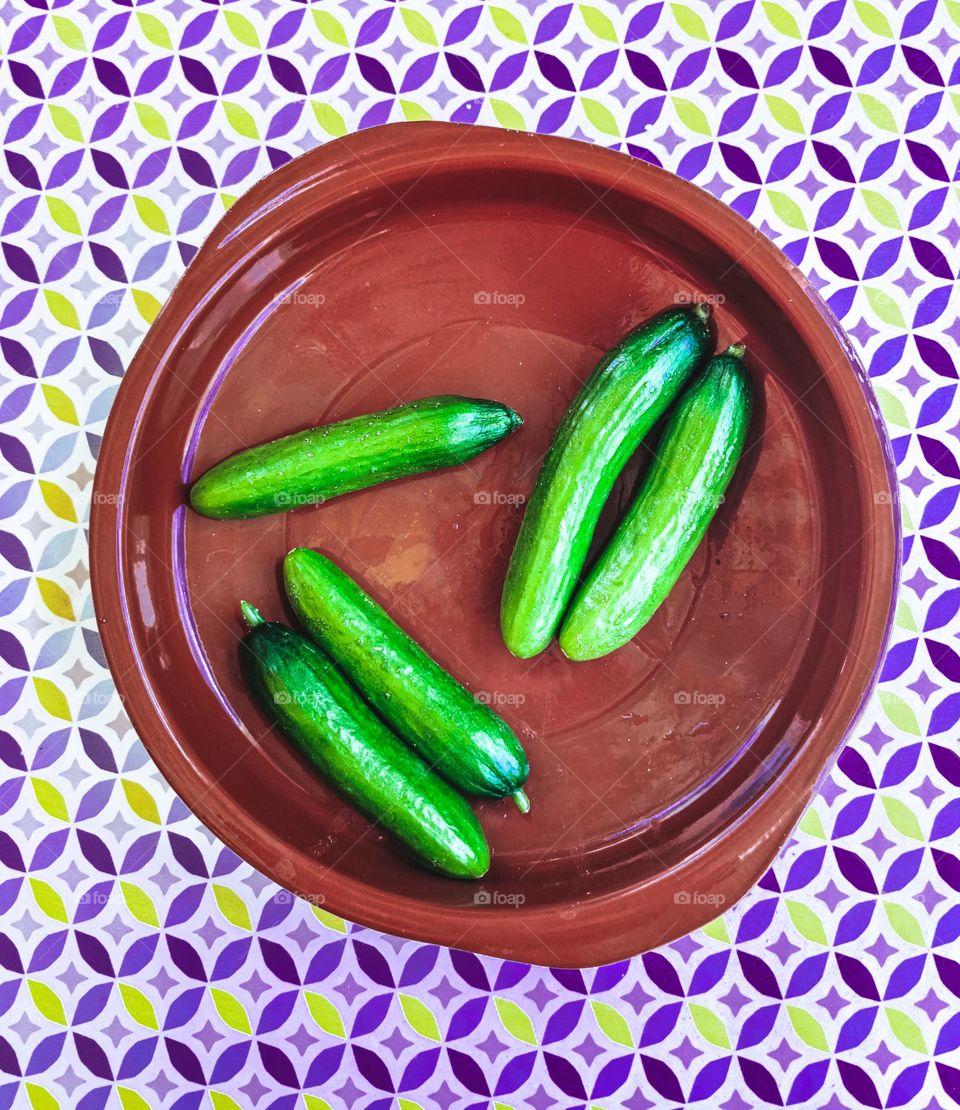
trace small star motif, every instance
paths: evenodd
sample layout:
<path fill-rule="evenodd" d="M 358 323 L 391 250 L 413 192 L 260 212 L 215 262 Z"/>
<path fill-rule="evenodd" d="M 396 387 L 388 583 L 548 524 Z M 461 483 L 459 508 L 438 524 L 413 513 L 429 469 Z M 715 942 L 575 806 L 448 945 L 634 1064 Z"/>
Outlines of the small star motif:
<path fill-rule="evenodd" d="M 219 940 L 226 935 L 225 931 L 215 922 L 211 916 L 207 916 L 206 920 L 203 925 L 198 928 L 194 928 L 193 934 L 201 940 L 209 950 L 213 950 Z"/>
<path fill-rule="evenodd" d="M 877 829 L 873 836 L 868 840 L 864 841 L 864 846 L 874 853 L 878 860 L 891 848 L 897 845 L 886 836 L 881 829 Z"/>
<path fill-rule="evenodd" d="M 29 842 L 33 835 L 40 829 L 44 827 L 44 822 L 39 819 L 32 811 L 27 811 L 16 821 L 16 826 L 19 837 L 23 842 Z"/>
<path fill-rule="evenodd" d="M 801 950 L 799 947 L 793 944 L 785 932 L 781 932 L 779 938 L 773 943 L 768 946 L 768 951 L 778 959 L 782 965 L 786 965 L 793 954 Z"/>
<path fill-rule="evenodd" d="M 875 723 L 870 729 L 859 737 L 859 742 L 866 744 L 877 754 L 889 743 L 893 741 L 893 738 L 887 734 L 880 728 L 879 724 Z"/>
<path fill-rule="evenodd" d="M 851 28 L 842 39 L 838 39 L 838 44 L 842 46 L 847 53 L 854 56 L 860 47 L 866 44 L 866 40 L 861 37 Z"/>
<path fill-rule="evenodd" d="M 77 890 L 83 882 L 88 876 L 87 872 L 79 867 L 76 862 L 71 860 L 69 864 L 63 871 L 58 873 L 57 877 L 66 889 L 71 890 Z"/>
<path fill-rule="evenodd" d="M 926 776 L 921 784 L 911 792 L 914 796 L 918 798 L 926 808 L 930 808 L 931 804 L 944 793 L 939 787 L 932 782 L 929 776 Z"/>
<path fill-rule="evenodd" d="M 527 1098 L 527 1104 L 534 1110 L 547 1110 L 556 1105 L 556 1101 L 547 1091 L 541 1084 L 533 1094 Z"/>
<path fill-rule="evenodd" d="M 516 95 L 523 99 L 527 103 L 533 107 L 535 107 L 541 99 L 548 95 L 545 91 L 538 86 L 533 80 L 530 80 L 524 89 L 519 89 L 515 91 Z"/>
<path fill-rule="evenodd" d="M 32 1021 L 26 1013 L 20 1016 L 16 1022 L 5 1023 L 6 1028 L 16 1033 L 20 1040 L 26 1045 L 32 1036 L 40 1027 Z"/>
<path fill-rule="evenodd" d="M 820 797 L 831 807 L 837 798 L 841 797 L 846 793 L 846 789 L 837 782 L 835 777 L 839 772 L 834 769 L 824 782 L 820 791 Z"/>
<path fill-rule="evenodd" d="M 684 45 L 676 39 L 667 31 L 659 41 L 655 45 L 656 50 L 668 59 L 672 57 L 675 52 Z"/>
<path fill-rule="evenodd" d="M 254 1003 L 258 1002 L 261 995 L 266 991 L 270 990 L 271 986 L 255 970 L 248 980 L 240 985 L 244 992 L 252 997 Z"/>
<path fill-rule="evenodd" d="M 109 935 L 114 942 L 118 942 L 124 937 L 133 931 L 130 925 L 123 921 L 118 914 L 114 914 L 112 920 L 105 924 L 101 923 L 99 927 L 101 931 Z"/>
<path fill-rule="evenodd" d="M 718 999 L 730 1009 L 733 1014 L 737 1014 L 742 1007 L 747 1003 L 751 1001 L 751 998 L 744 994 L 739 988 L 735 982 L 726 994 Z"/>
<path fill-rule="evenodd" d="M 341 1100 L 336 1104 L 347 1107 L 354 1106 L 360 1106 L 364 1093 L 353 1081 L 352 1078 L 348 1078 L 345 1084 L 333 1093 Z"/>
<path fill-rule="evenodd" d="M 246 1084 L 237 1089 L 247 1097 L 247 1105 L 254 1107 L 260 1105 L 265 1096 L 271 1093 L 271 1088 L 264 1085 L 255 1072 Z M 353 1089 L 357 1095 L 363 1094 L 354 1085 Z M 348 1106 L 355 1104 L 348 1101 L 343 1104 Z"/>
<path fill-rule="evenodd" d="M 85 1078 L 81 1078 L 70 1066 L 59 1076 L 54 1079 L 55 1084 L 64 1090 L 68 1096 L 71 1096 L 76 1087 L 85 1084 L 89 1081 L 89 1077 Z"/>
<path fill-rule="evenodd" d="M 920 289 L 925 288 L 929 279 L 920 277 L 911 269 L 906 269 L 897 280 L 898 289 L 912 299 L 915 292 Z M 921 384 L 926 384 L 924 379 L 920 379 Z"/>
<path fill-rule="evenodd" d="M 334 988 L 346 1001 L 349 1005 L 359 995 L 364 994 L 365 988 L 358 984 L 356 980 L 352 975 L 348 975 L 341 983 Z"/>
<path fill-rule="evenodd" d="M 945 897 L 928 881 L 923 889 L 919 893 L 914 896 L 914 900 L 924 908 L 929 913 L 933 912 L 937 905 L 944 901 Z"/>
<path fill-rule="evenodd" d="M 215 1045 L 224 1038 L 224 1034 L 218 1030 L 214 1028 L 210 1021 L 206 1021 L 202 1027 L 197 1031 L 191 1034 L 192 1038 L 200 1042 L 200 1043 L 209 1054 Z"/>
<path fill-rule="evenodd" d="M 485 1054 L 492 1062 L 496 1060 L 498 1056 L 508 1049 L 507 1047 L 495 1034 L 492 1030 L 485 1039 L 477 1044 L 477 1049 Z"/>
<path fill-rule="evenodd" d="M 625 79 L 621 78 L 617 86 L 610 88 L 605 88 L 604 93 L 607 98 L 615 100 L 625 109 L 637 96 L 637 92 L 636 87 L 628 83 Z"/>
<path fill-rule="evenodd" d="M 843 997 L 832 984 L 826 995 L 818 1001 L 818 1005 L 829 1013 L 831 1019 L 835 1019 L 838 1013 L 850 1004 L 849 1000 Z"/>
<path fill-rule="evenodd" d="M 70 667 L 62 672 L 67 681 L 76 689 L 80 688 L 86 679 L 94 673 L 85 666 L 83 659 L 77 659 Z"/>
<path fill-rule="evenodd" d="M 72 994 L 78 986 L 87 982 L 89 978 L 89 969 L 83 970 L 79 969 L 75 963 L 71 961 L 65 969 L 57 973 L 57 982 L 67 993 Z"/>
<path fill-rule="evenodd" d="M 657 1104 L 648 1099 L 648 1098 L 637 1089 L 630 1097 L 623 1100 L 622 1105 L 628 1110 L 649 1110 Z"/>
<path fill-rule="evenodd" d="M 684 1035 L 680 1043 L 672 1051 L 671 1055 L 675 1056 L 681 1063 L 685 1069 L 689 1069 L 695 1060 L 703 1055 L 703 1050 L 692 1042 L 688 1036 Z"/>
<path fill-rule="evenodd" d="M 906 199 L 918 185 L 905 170 L 896 180 L 889 182 L 889 186 L 898 192 Z"/>
<path fill-rule="evenodd" d="M 777 1047 L 768 1051 L 768 1057 L 778 1063 L 782 1071 L 786 1072 L 789 1068 L 792 1062 L 800 1058 L 801 1054 L 792 1048 L 785 1039 L 782 1039 Z"/>
<path fill-rule="evenodd" d="M 935 1019 L 938 1013 L 949 1006 L 950 1004 L 937 996 L 932 986 L 928 991 L 924 998 L 915 1003 L 916 1007 L 921 1010 L 928 1016 L 931 1021 Z"/>
<path fill-rule="evenodd" d="M 443 111 L 450 102 L 460 99 L 458 94 L 451 89 L 446 84 L 441 83 L 431 94 L 432 99 L 438 106 Z"/>
<path fill-rule="evenodd" d="M 923 572 L 922 568 L 918 568 L 914 575 L 909 579 L 904 582 L 906 586 L 922 599 L 927 591 L 936 584 L 933 580 Z M 904 480 L 903 484 L 910 485 L 913 474 L 908 479 Z M 914 470 L 914 474 L 919 476 L 919 471 Z M 928 480 L 924 478 L 924 484 L 927 484 Z M 913 492 L 919 492 L 917 489 Z"/>
<path fill-rule="evenodd" d="M 866 1057 L 869 1060 L 875 1064 L 880 1074 L 883 1075 L 887 1074 L 891 1066 L 899 1062 L 903 1056 L 891 1052 L 885 1041 L 881 1041 L 875 1050 Z"/>
<path fill-rule="evenodd" d="M 432 996 L 436 998 L 442 1007 L 448 1006 L 453 1000 L 459 996 L 459 992 L 451 983 L 445 974 L 438 984 L 429 991 Z"/>
<path fill-rule="evenodd" d="M 118 845 L 122 843 L 125 837 L 135 826 L 120 813 L 118 812 L 111 821 L 103 826 L 113 837 Z"/>
<path fill-rule="evenodd" d="M 414 1043 L 404 1035 L 397 1026 L 388 1037 L 382 1039 L 381 1043 L 393 1056 L 395 1059 L 399 1059 L 404 1050 Z"/>
<path fill-rule="evenodd" d="M 719 1105 L 725 1110 L 754 1110 L 753 1104 L 744 1100 L 738 1092 L 734 1091 L 730 1098 L 725 1102 Z"/>
<path fill-rule="evenodd" d="M 114 1016 L 110 1023 L 100 1031 L 104 1035 L 109 1039 L 114 1046 L 119 1045 L 122 1040 L 130 1035 L 131 1031 L 127 1028 L 117 1016 Z"/>
<path fill-rule="evenodd" d="M 877 962 L 882 967 L 890 957 L 897 954 L 898 950 L 888 943 L 883 935 L 879 935 L 871 946 L 867 947 L 864 951 L 871 955 Z"/>
<path fill-rule="evenodd" d="M 298 924 L 295 929 L 286 934 L 286 938 L 293 942 L 304 952 L 309 948 L 316 944 L 318 936 L 318 928 L 316 920 L 312 916 L 304 917 Z"/>
<path fill-rule="evenodd" d="M 449 1107 L 454 1106 L 462 1102 L 462 1096 L 454 1091 L 446 1081 L 443 1081 L 440 1087 L 430 1095 L 426 1102 L 427 1106 L 436 1106 L 441 1110 L 445 1110 Z"/>
<path fill-rule="evenodd" d="M 926 671 L 922 671 L 918 677 L 912 683 L 908 684 L 908 688 L 914 692 L 925 702 L 929 699 L 930 695 L 938 691 L 939 687 L 930 678 Z"/>
<path fill-rule="evenodd" d="M 148 981 L 149 985 L 153 987 L 157 994 L 163 997 L 169 992 L 171 988 L 179 985 L 179 980 L 172 977 L 168 972 L 164 966 L 161 966 L 154 977 Z"/>
<path fill-rule="evenodd" d="M 653 1001 L 653 997 L 642 988 L 639 982 L 636 982 L 631 989 L 622 996 L 624 1002 L 628 1004 L 638 1014 L 650 1003 Z"/>
<path fill-rule="evenodd" d="M 669 947 L 678 954 L 685 963 L 689 964 L 693 956 L 702 949 L 703 945 L 695 939 L 691 933 L 671 943 Z"/>
<path fill-rule="evenodd" d="M 148 878 L 152 885 L 159 888 L 161 892 L 165 895 L 170 888 L 180 882 L 180 877 L 172 872 L 168 867 L 166 863 L 162 863 L 158 871 Z"/>
<path fill-rule="evenodd" d="M 838 905 L 844 901 L 848 900 L 849 896 L 841 891 L 831 878 L 824 889 L 817 894 L 817 898 L 827 906 L 831 913 L 834 912 Z"/>
<path fill-rule="evenodd" d="M 775 149 L 777 138 L 765 125 L 761 123 L 749 138 L 749 141 L 757 146 L 760 150 L 765 151 L 769 149 Z"/>

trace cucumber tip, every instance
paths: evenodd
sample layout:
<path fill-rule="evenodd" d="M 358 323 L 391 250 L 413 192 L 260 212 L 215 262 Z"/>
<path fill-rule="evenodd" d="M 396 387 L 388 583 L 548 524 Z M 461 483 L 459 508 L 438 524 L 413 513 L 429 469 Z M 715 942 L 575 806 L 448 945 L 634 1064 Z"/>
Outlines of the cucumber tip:
<path fill-rule="evenodd" d="M 525 814 L 529 812 L 530 808 L 530 800 L 522 788 L 514 792 L 511 796 L 521 814 Z"/>
<path fill-rule="evenodd" d="M 697 303 L 693 309 L 693 313 L 703 321 L 706 322 L 711 317 L 711 306 L 707 303 L 702 301 Z"/>
<path fill-rule="evenodd" d="M 265 623 L 265 620 L 260 612 L 252 605 L 245 600 L 241 600 L 240 607 L 242 618 L 249 628 L 254 628 L 261 624 Z"/>
<path fill-rule="evenodd" d="M 729 346 L 725 353 L 728 356 L 742 359 L 746 352 L 746 345 L 742 341 Z"/>

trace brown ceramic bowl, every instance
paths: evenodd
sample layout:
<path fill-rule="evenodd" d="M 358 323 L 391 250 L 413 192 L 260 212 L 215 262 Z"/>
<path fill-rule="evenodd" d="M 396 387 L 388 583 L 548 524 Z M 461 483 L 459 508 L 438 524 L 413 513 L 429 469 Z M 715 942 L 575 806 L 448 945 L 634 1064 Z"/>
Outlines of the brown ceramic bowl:
<path fill-rule="evenodd" d="M 629 956 L 699 927 L 734 902 L 761 876 L 813 794 L 870 690 L 885 638 L 896 576 L 897 514 L 887 445 L 865 377 L 824 307 L 786 258 L 736 214 L 699 189 L 640 161 L 569 140 L 425 122 L 375 128 L 316 149 L 268 176 L 233 207 L 201 249 L 145 339 L 119 391 L 100 454 L 91 536 L 95 602 L 107 656 L 135 727 L 172 787 L 220 838 L 269 877 L 357 922 L 400 935 L 546 965 L 589 966 Z M 570 663 L 554 648 L 535 661 L 514 659 L 499 639 L 498 605 L 505 568 L 537 467 L 563 411 L 601 353 L 626 331 L 679 296 L 714 299 L 718 347 L 744 338 L 760 404 L 746 457 L 711 531 L 661 611 L 631 644 L 599 662 Z M 494 855 L 483 885 L 447 880 L 419 868 L 312 773 L 248 698 L 238 673 L 239 600 L 246 597 L 272 618 L 287 618 L 277 569 L 294 545 L 316 546 L 339 562 L 453 673 L 501 710 L 525 741 L 531 764 L 528 817 L 507 802 L 478 805 Z M 185 508 L 185 484 L 227 453 L 292 431 L 442 392 L 499 398 L 525 416 L 523 430 L 465 466 L 345 496 L 324 506 L 251 521 L 213 522 Z M 633 491 L 627 474 L 600 529 L 605 537 Z"/>

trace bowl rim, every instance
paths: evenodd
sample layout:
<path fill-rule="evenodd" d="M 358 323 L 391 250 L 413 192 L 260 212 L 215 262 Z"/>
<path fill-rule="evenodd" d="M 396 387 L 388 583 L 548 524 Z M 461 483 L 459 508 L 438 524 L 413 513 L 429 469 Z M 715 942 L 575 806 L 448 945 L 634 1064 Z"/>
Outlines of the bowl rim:
<path fill-rule="evenodd" d="M 709 193 L 661 168 L 619 152 L 572 139 L 463 124 L 424 121 L 383 125 L 347 135 L 304 153 L 261 179 L 226 212 L 197 252 L 145 336 L 122 381 L 105 428 L 95 475 L 90 520 L 91 585 L 98 625 L 110 669 L 134 727 L 163 776 L 204 825 L 238 855 L 279 884 L 357 923 L 404 937 L 547 966 L 588 967 L 619 960 L 667 942 L 705 924 L 741 896 L 762 876 L 831 768 L 875 686 L 892 626 L 899 580 L 900 508 L 892 449 L 869 378 L 836 319 L 797 267 L 747 220 Z M 395 177 L 441 171 L 450 158 L 473 167 L 545 170 L 656 203 L 681 215 L 699 209 L 698 230 L 736 261 L 773 296 L 812 352 L 829 383 L 850 440 L 864 517 L 863 578 L 848 650 L 853 662 L 830 692 L 804 743 L 751 805 L 676 866 L 628 886 L 563 909 L 478 906 L 450 910 L 398 894 L 388 894 L 299 855 L 281 877 L 272 861 L 291 855 L 287 844 L 247 817 L 244 832 L 228 792 L 188 758 L 153 697 L 150 679 L 136 651 L 123 574 L 124 490 L 141 417 L 174 345 L 243 258 L 283 233 L 285 212 L 338 203 L 338 194 L 357 191 L 356 178 L 388 186 Z M 722 903 L 678 904 L 676 890 L 710 891 L 716 887 L 729 893 Z M 737 828 L 748 824 L 764 834 L 735 844 Z"/>

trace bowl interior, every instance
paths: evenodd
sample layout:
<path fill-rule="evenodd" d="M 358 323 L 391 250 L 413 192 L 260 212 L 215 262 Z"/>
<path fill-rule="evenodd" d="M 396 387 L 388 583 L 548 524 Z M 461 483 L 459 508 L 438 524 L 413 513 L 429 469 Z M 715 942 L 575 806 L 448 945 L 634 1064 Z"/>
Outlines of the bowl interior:
<path fill-rule="evenodd" d="M 478 804 L 494 855 L 485 888 L 532 909 L 562 908 L 630 889 L 669 871 L 738 819 L 801 753 L 848 658 L 863 578 L 866 494 L 834 382 L 783 306 L 739 257 L 703 231 L 702 213 L 651 204 L 625 186 L 602 191 L 548 158 L 544 164 L 463 168 L 454 161 L 385 181 L 371 173 L 318 213 L 303 205 L 260 247 L 252 246 L 203 309 L 190 314 L 143 410 L 127 464 L 121 561 L 137 653 L 152 676 L 153 701 L 184 756 L 215 789 L 207 799 L 223 829 L 270 829 L 270 843 L 249 853 L 277 878 L 327 889 L 338 878 L 454 913 L 474 909 L 477 887 L 432 875 L 412 863 L 309 770 L 246 695 L 238 671 L 239 600 L 246 597 L 271 618 L 292 620 L 282 600 L 279 560 L 294 544 L 315 547 L 335 559 L 447 668 L 514 725 L 530 756 L 529 817 L 506 802 Z M 719 348 L 742 338 L 759 400 L 745 458 L 706 539 L 654 620 L 624 649 L 595 663 L 571 663 L 555 647 L 535 660 L 515 660 L 499 639 L 498 604 L 507 562 L 541 459 L 567 405 L 604 350 L 637 323 L 681 297 L 712 300 Z M 247 522 L 211 522 L 183 508 L 183 484 L 235 450 L 299 429 L 443 392 L 497 398 L 523 414 L 523 429 L 465 466 L 345 496 L 322 506 Z M 643 451 L 619 481 L 594 545 L 604 542 L 636 489 Z"/>

